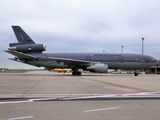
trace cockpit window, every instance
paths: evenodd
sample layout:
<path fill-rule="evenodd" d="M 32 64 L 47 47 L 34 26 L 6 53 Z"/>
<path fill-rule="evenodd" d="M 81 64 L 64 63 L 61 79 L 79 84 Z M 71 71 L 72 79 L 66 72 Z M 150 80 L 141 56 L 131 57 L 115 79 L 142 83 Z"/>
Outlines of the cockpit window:
<path fill-rule="evenodd" d="M 152 61 L 158 61 L 154 58 L 151 58 Z"/>

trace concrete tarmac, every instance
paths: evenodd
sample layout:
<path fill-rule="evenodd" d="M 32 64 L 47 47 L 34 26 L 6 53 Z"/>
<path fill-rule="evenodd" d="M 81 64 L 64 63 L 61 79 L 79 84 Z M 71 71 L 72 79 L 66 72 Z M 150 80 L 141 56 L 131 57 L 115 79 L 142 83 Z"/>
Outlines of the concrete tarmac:
<path fill-rule="evenodd" d="M 54 120 L 52 119 L 61 120 L 82 120 L 80 119 L 87 120 L 91 119 L 94 120 L 100 119 L 115 120 L 136 120 L 151 120 L 149 119 L 160 120 L 160 113 L 159 115 L 160 108 L 160 99 L 142 99 L 144 100 L 136 99 L 131 100 L 119 99 L 109 100 L 105 99 L 83 100 L 72 101 L 68 100 L 60 101 L 49 99 L 48 97 L 87 96 L 100 95 L 109 95 L 118 94 L 116 95 L 125 94 L 130 94 L 154 92 L 159 92 L 160 90 L 160 75 L 140 75 L 135 77 L 133 74 L 87 74 L 85 73 L 80 76 L 72 76 L 71 73 L 63 73 L 41 72 L 29 72 L 27 73 L 0 73 L 0 120 L 32 119 L 35 120 Z M 48 99 L 38 101 L 31 100 L 27 98 L 46 98 Z M 155 93 L 158 95 L 159 97 L 159 93 Z"/>

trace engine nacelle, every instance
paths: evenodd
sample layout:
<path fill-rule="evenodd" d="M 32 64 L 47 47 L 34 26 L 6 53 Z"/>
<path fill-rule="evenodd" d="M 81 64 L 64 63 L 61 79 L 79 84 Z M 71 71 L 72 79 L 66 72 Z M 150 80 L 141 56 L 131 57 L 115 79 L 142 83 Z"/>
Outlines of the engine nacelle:
<path fill-rule="evenodd" d="M 108 70 L 108 65 L 106 64 L 95 64 L 95 66 L 91 66 L 86 68 L 88 70 L 92 72 L 106 73 Z"/>
<path fill-rule="evenodd" d="M 46 45 L 44 44 L 26 44 L 24 45 L 18 45 L 11 47 L 7 48 L 10 50 L 16 51 L 19 52 L 41 52 L 46 50 Z"/>

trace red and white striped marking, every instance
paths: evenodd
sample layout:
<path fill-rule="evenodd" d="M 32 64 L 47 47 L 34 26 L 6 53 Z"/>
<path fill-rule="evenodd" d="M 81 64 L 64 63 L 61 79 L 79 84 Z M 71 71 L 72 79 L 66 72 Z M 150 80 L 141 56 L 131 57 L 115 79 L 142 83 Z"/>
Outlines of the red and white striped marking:
<path fill-rule="evenodd" d="M 50 100 L 54 101 L 59 100 L 59 101 L 70 100 L 76 100 L 95 99 L 99 98 L 97 99 L 103 99 L 105 98 L 106 100 L 110 98 L 123 98 L 127 97 L 131 98 L 146 97 L 151 97 L 149 98 L 155 97 L 160 98 L 160 91 L 156 91 L 154 92 L 145 92 L 135 93 L 119 94 L 92 94 L 84 95 L 86 94 L 80 95 L 82 94 L 76 95 L 78 94 L 67 95 L 66 93 L 65 97 L 63 94 L 63 97 L 60 93 L 58 97 L 57 93 L 56 96 L 50 97 L 40 97 L 36 98 L 33 96 L 29 98 L 12 98 L 14 99 L 8 98 L 8 99 L 3 98 L 3 100 L 1 97 L 0 102 L 0 104 L 18 103 L 32 102 L 39 101 L 45 101 Z"/>

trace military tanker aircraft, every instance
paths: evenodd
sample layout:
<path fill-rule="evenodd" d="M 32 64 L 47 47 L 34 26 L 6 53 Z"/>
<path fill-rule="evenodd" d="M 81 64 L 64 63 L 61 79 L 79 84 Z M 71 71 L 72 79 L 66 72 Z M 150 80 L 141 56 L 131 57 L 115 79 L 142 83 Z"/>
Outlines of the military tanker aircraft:
<path fill-rule="evenodd" d="M 33 41 L 20 26 L 12 26 L 13 30 L 18 41 L 17 43 L 10 43 L 9 46 L 8 50 L 4 51 L 7 52 L 15 56 L 14 58 L 8 58 L 11 60 L 31 65 L 39 67 L 44 67 L 49 70 L 56 68 L 71 68 L 73 72 L 72 71 L 72 75 L 77 75 L 78 77 L 82 73 L 78 70 L 81 69 L 86 70 L 92 72 L 105 73 L 110 69 L 134 69 L 135 71 L 138 69 L 143 69 L 148 68 L 152 66 L 154 66 L 158 64 L 157 60 L 153 57 L 148 55 L 140 54 L 122 53 L 124 54 L 118 53 L 45 53 L 42 51 L 46 51 L 46 45 L 44 44 L 38 44 Z M 134 72 L 134 76 L 138 76 L 138 72 Z"/>

